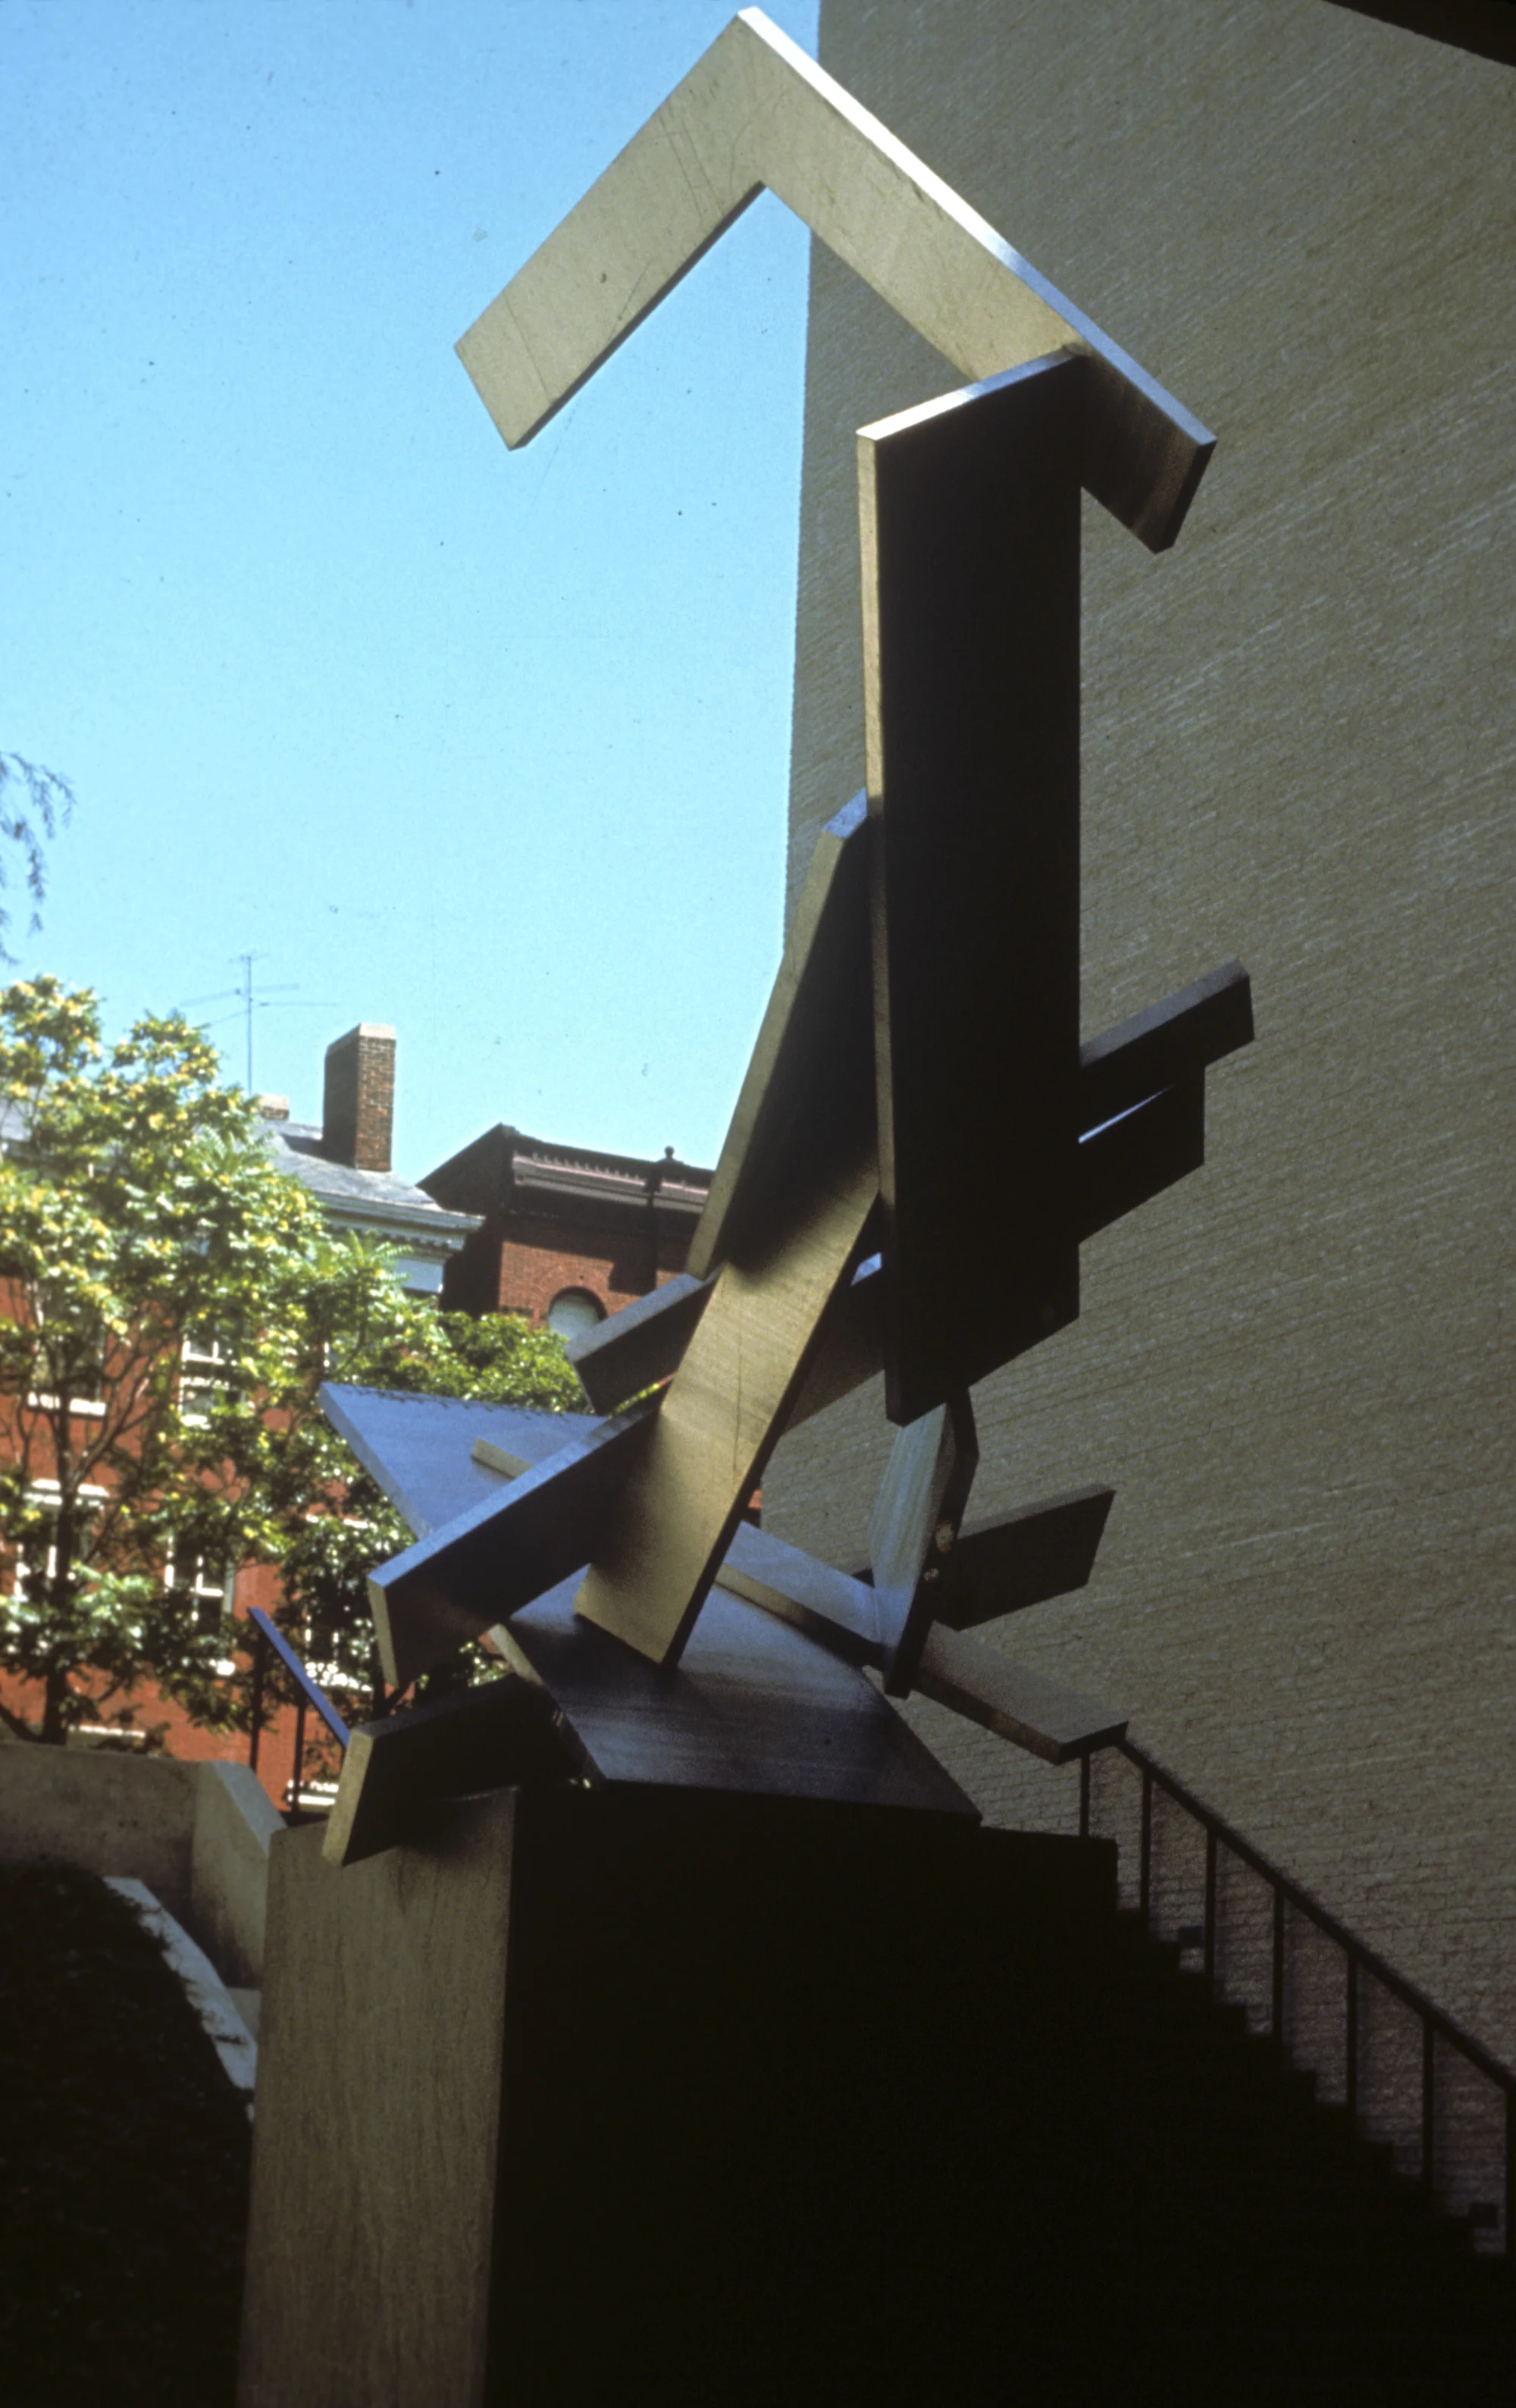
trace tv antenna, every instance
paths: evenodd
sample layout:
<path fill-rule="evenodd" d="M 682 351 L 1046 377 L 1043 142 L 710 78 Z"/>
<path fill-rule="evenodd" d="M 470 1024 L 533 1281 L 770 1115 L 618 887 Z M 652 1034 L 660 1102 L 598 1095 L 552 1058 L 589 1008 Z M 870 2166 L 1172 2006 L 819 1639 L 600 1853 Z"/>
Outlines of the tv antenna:
<path fill-rule="evenodd" d="M 265 956 L 249 951 L 232 958 L 242 967 L 242 980 L 239 987 L 190 998 L 182 1010 L 197 1004 L 235 1003 L 236 1009 L 200 1025 L 210 1030 L 237 1018 L 245 1022 L 246 1055 L 246 1090 L 250 1097 L 253 1093 L 253 1039 L 254 1012 L 265 1009 L 333 1009 L 328 1000 L 299 998 L 295 992 L 298 982 L 288 982 L 258 989 L 254 983 L 253 964 Z"/>

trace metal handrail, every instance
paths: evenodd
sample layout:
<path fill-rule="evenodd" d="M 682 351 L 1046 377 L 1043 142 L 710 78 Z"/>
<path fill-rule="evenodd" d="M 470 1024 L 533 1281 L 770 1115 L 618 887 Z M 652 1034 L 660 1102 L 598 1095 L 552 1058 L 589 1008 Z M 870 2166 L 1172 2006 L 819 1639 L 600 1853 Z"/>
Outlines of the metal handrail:
<path fill-rule="evenodd" d="M 299 1814 L 303 1794 L 307 1710 L 312 1707 L 345 1751 L 350 1740 L 350 1728 L 271 1617 L 263 1609 L 250 1608 L 247 1617 L 255 1628 L 254 1695 L 249 1762 L 252 1770 L 257 1769 L 266 1660 L 270 1649 L 279 1657 L 296 1686 L 296 1716 L 290 1799 L 292 1813 Z"/>
<path fill-rule="evenodd" d="M 1435 2155 L 1436 2044 L 1439 2039 L 1503 2093 L 1505 2101 L 1505 2177 L 1504 2257 L 1516 2263 L 1516 2071 L 1501 2061 L 1414 1984 L 1394 1969 L 1299 1884 L 1279 1870 L 1246 1839 L 1135 1742 L 1124 1737 L 1112 1743 L 1141 1775 L 1137 1914 L 1146 1928 L 1151 1918 L 1152 1799 L 1160 1788 L 1205 1832 L 1206 1853 L 1202 1948 L 1206 1981 L 1214 1985 L 1216 1964 L 1218 1850 L 1223 1847 L 1268 1885 L 1272 1898 L 1270 2038 L 1282 2049 L 1284 2028 L 1285 1907 L 1306 1917 L 1342 1951 L 1345 1960 L 1345 2103 L 1350 2116 L 1358 2114 L 1358 1986 L 1365 1972 L 1420 2018 L 1422 2029 L 1421 2164 L 1423 2184 L 1432 2191 Z M 1080 1758 L 1080 1833 L 1090 1837 L 1092 1804 L 1091 1757 Z"/>

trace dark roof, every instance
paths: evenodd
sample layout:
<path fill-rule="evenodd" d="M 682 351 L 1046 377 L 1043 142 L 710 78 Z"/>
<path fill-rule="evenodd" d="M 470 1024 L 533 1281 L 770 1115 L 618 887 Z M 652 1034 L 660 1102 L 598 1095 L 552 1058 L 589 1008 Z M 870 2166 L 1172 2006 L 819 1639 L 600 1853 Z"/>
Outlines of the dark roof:
<path fill-rule="evenodd" d="M 703 1209 L 713 1174 L 709 1169 L 683 1163 L 666 1152 L 663 1157 L 631 1157 L 541 1140 L 501 1123 L 426 1176 L 422 1186 L 455 1211 L 605 1215 L 632 1211 L 641 1217 L 651 1206 L 658 1218 L 694 1226 Z"/>
<path fill-rule="evenodd" d="M 392 1173 L 365 1170 L 330 1160 L 322 1152 L 322 1128 L 315 1125 L 278 1122 L 267 1125 L 267 1140 L 277 1165 L 302 1181 L 339 1226 L 370 1226 L 379 1235 L 421 1241 L 451 1254 L 477 1226 L 477 1216 L 443 1210 L 426 1192 Z"/>

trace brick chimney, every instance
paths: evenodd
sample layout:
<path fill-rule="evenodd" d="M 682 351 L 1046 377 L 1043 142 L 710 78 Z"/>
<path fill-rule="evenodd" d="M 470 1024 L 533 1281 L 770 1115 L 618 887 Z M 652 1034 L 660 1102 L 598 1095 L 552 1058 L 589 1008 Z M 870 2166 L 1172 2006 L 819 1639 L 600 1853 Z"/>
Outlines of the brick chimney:
<path fill-rule="evenodd" d="M 394 1029 L 381 1025 L 360 1024 L 330 1045 L 326 1052 L 322 1150 L 327 1159 L 361 1169 L 382 1172 L 391 1170 L 395 1043 Z"/>

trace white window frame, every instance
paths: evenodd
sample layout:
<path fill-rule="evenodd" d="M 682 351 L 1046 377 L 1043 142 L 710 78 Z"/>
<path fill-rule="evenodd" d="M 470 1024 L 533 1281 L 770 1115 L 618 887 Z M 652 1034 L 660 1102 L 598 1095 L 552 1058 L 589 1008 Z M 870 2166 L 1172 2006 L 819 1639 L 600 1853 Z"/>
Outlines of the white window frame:
<path fill-rule="evenodd" d="M 104 1417 L 107 1408 L 104 1397 L 86 1398 L 75 1397 L 70 1398 L 70 1418 L 82 1417 L 100 1419 Z M 44 1391 L 30 1391 L 26 1399 L 28 1409 L 57 1412 L 60 1400 L 56 1395 Z M 38 1300 L 34 1306 L 37 1326 L 42 1327 L 44 1320 L 41 1305 Z M 100 1384 L 104 1385 L 105 1375 L 103 1361 L 98 1373 Z"/>
<path fill-rule="evenodd" d="M 206 1559 L 197 1553 L 194 1557 L 194 1578 L 185 1584 L 195 1602 L 215 1603 L 215 1621 L 219 1624 L 235 1604 L 236 1567 L 230 1563 L 224 1566 L 220 1583 L 207 1577 Z M 215 1670 L 219 1677 L 231 1678 L 236 1670 L 236 1659 L 224 1657 L 217 1661 Z M 173 1588 L 177 1580 L 177 1564 L 172 1553 L 164 1572 L 164 1588 Z M 202 1619 L 201 1628 L 208 1626 Z"/>
<path fill-rule="evenodd" d="M 235 1588 L 235 1569 L 229 1565 L 222 1567 L 220 1579 L 207 1578 L 207 1558 L 197 1553 L 193 1556 L 193 1577 L 182 1584 L 196 1601 L 216 1602 L 219 1612 L 224 1609 Z M 170 1589 L 179 1584 L 177 1559 L 171 1551 L 164 1574 L 164 1585 Z"/>
<path fill-rule="evenodd" d="M 229 1375 L 235 1369 L 234 1359 L 213 1333 L 206 1336 L 192 1328 L 185 1331 L 181 1340 L 179 1409 L 182 1421 L 190 1426 L 206 1426 L 209 1412 L 193 1409 L 192 1399 L 211 1406 L 229 1393 Z"/>
<path fill-rule="evenodd" d="M 62 1489 L 56 1481 L 39 1478 L 30 1484 L 27 1492 L 28 1501 L 56 1513 L 61 1506 Z M 9 1595 L 16 1602 L 28 1603 L 24 1583 L 31 1569 L 24 1542 L 17 1541 L 15 1547 Z M 90 1509 L 107 1500 L 109 1491 L 99 1485 L 86 1484 L 79 1491 L 79 1501 Z M 43 1570 L 44 1579 L 50 1581 L 56 1570 L 56 1541 L 55 1538 L 49 1541 Z"/>

